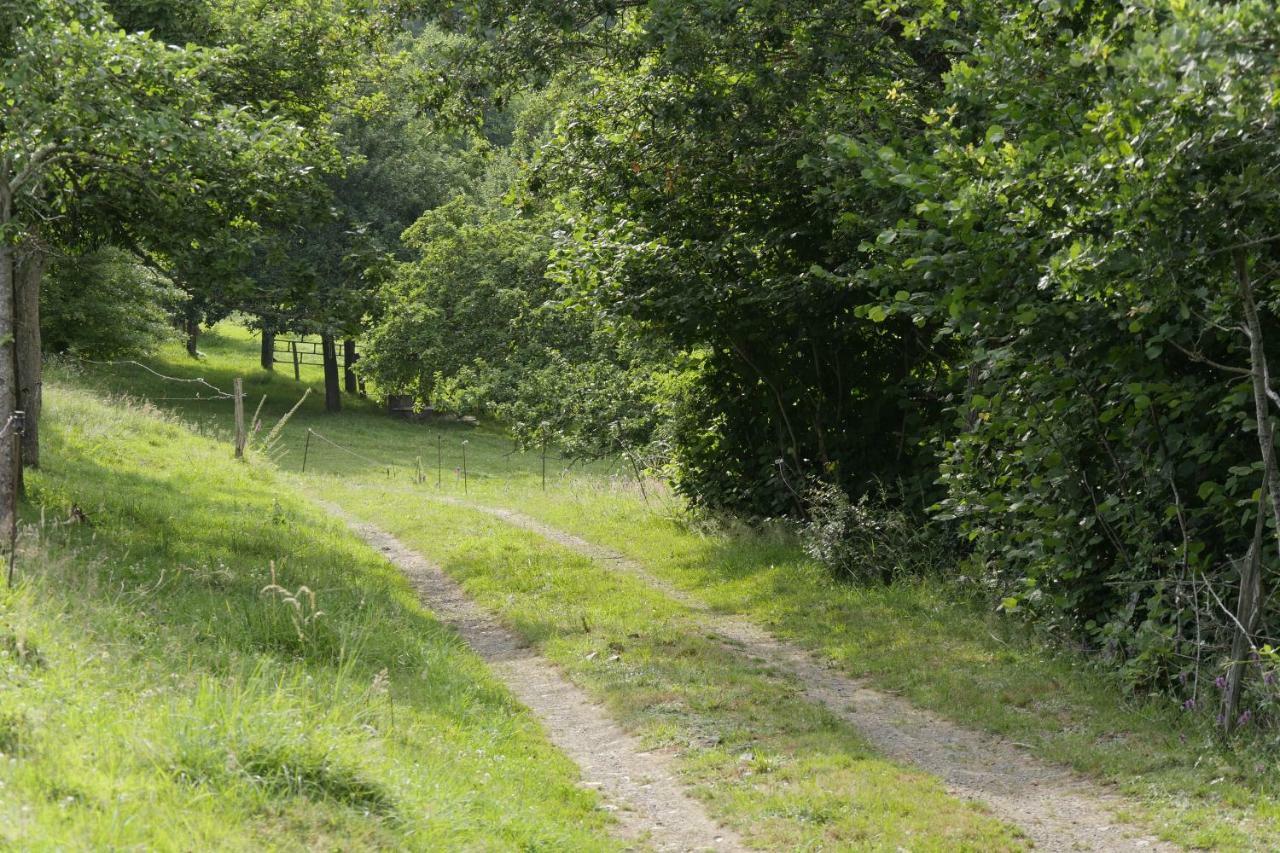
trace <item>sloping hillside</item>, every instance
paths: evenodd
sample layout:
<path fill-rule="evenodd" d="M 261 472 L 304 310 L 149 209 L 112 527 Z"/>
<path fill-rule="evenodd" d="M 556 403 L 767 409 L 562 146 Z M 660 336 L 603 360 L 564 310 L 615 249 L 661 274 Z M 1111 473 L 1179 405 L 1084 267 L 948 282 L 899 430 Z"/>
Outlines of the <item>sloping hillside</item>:
<path fill-rule="evenodd" d="M 458 640 L 421 609 L 404 581 L 382 559 L 318 513 L 265 463 L 236 464 L 229 449 L 143 402 L 105 398 L 58 381 L 49 388 L 44 470 L 30 475 L 17 587 L 0 595 L 0 839 L 13 847 L 195 849 L 410 847 L 419 849 L 498 848 L 608 848 L 607 819 L 590 793 L 575 785 L 576 771 Z"/>

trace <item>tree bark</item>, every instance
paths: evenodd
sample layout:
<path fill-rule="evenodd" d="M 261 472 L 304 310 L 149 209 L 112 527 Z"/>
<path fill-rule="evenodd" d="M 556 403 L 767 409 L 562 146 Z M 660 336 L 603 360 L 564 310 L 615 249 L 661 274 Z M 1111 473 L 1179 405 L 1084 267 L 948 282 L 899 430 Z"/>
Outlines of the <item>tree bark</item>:
<path fill-rule="evenodd" d="M 335 339 L 332 334 L 323 334 L 322 339 L 322 347 L 324 367 L 325 389 L 325 407 L 327 412 L 335 413 L 341 411 L 341 396 Z"/>
<path fill-rule="evenodd" d="M 39 426 L 42 407 L 42 350 L 40 326 L 40 290 L 48 259 L 47 248 L 41 243 L 38 235 L 33 235 L 28 244 L 19 255 L 14 276 L 15 335 L 16 341 L 16 407 L 25 413 L 25 428 L 20 441 L 22 466 L 39 468 Z"/>
<path fill-rule="evenodd" d="M 262 331 L 260 358 L 260 363 L 263 370 L 270 371 L 274 371 L 274 353 L 275 331 L 264 324 Z"/>
<path fill-rule="evenodd" d="M 198 344 L 200 331 L 199 319 L 189 314 L 185 319 L 186 348 L 188 355 L 192 358 L 199 358 Z"/>
<path fill-rule="evenodd" d="M 14 252 L 9 236 L 12 226 L 12 193 L 8 184 L 10 165 L 6 157 L 0 169 L 0 424 L 10 424 L 16 407 L 16 373 L 14 339 L 14 305 L 13 301 L 15 262 Z M 0 438 L 0 538 L 0 548 L 9 551 L 16 539 L 16 511 L 18 467 L 16 463 L 17 443 L 9 426 Z"/>
<path fill-rule="evenodd" d="M 354 339 L 346 338 L 343 343 L 344 351 L 344 383 L 346 392 L 353 394 L 358 393 L 358 381 L 353 366 L 358 357 Z"/>

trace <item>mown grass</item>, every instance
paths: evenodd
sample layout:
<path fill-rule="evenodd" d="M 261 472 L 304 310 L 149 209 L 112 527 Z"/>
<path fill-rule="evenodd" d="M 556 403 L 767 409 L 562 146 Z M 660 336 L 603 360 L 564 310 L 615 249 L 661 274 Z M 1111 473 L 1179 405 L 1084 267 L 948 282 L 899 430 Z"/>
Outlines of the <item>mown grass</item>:
<path fill-rule="evenodd" d="M 356 400 L 341 418 L 325 416 L 314 397 L 285 434 L 284 470 L 298 471 L 307 427 L 367 457 L 363 460 L 326 446 L 309 458 L 308 477 L 297 483 L 367 507 L 389 526 L 427 516 L 461 535 L 474 528 L 507 535 L 481 519 L 449 522 L 451 510 L 431 506 L 432 495 L 464 496 L 460 467 L 463 441 L 468 441 L 466 496 L 478 503 L 512 507 L 645 562 L 652 570 L 723 611 L 746 614 L 881 686 L 952 719 L 1027 744 L 1034 753 L 1122 786 L 1141 805 L 1138 817 L 1175 842 L 1212 849 L 1270 849 L 1280 826 L 1280 765 L 1273 733 L 1252 731 L 1231 745 L 1218 742 L 1204 716 L 1182 713 L 1173 700 L 1129 698 L 1114 679 L 1075 656 L 1051 650 L 949 583 L 931 579 L 905 579 L 886 586 L 857 586 L 836 581 L 806 557 L 789 536 L 738 529 L 709 530 L 689 522 L 661 487 L 650 482 L 646 501 L 623 466 L 604 462 L 582 467 L 551 458 L 548 490 L 543 492 L 538 454 L 514 453 L 510 442 L 496 429 L 398 423 Z M 285 400 L 297 392 L 294 383 L 256 373 L 253 347 L 244 332 L 225 326 L 207 341 L 210 358 L 196 366 L 175 348 L 159 357 L 165 369 L 211 375 L 226 383 L 238 372 Z M 86 375 L 85 381 L 158 394 L 164 386 L 121 373 Z M 197 411 L 225 434 L 231 407 L 196 403 Z M 437 445 L 445 455 L 439 487 L 434 466 Z M 415 483 L 417 455 L 424 459 L 426 483 Z M 485 543 L 466 534 L 467 547 L 479 553 Z M 448 558 L 461 573 L 465 556 L 454 554 Z"/>
<path fill-rule="evenodd" d="M 18 587 L 0 591 L 0 845 L 10 849 L 612 849 L 608 816 L 577 782 L 576 768 L 550 745 L 537 725 L 457 639 L 419 607 L 407 585 L 383 559 L 326 518 L 264 465 L 233 462 L 228 444 L 193 434 L 188 424 L 141 403 L 102 399 L 65 371 L 46 386 L 43 469 L 29 476 Z M 72 522 L 71 507 L 78 506 L 87 520 Z"/>

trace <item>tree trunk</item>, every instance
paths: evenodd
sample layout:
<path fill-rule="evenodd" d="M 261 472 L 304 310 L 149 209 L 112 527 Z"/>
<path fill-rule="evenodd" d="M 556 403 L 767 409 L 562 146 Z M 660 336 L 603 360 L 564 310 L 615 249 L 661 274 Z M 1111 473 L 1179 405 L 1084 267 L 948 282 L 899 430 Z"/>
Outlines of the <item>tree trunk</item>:
<path fill-rule="evenodd" d="M 325 407 L 327 412 L 335 413 L 341 411 L 339 372 L 337 360 L 335 338 L 330 334 L 323 334 L 322 340 L 325 386 Z"/>
<path fill-rule="evenodd" d="M 1237 250 L 1234 256 L 1236 276 L 1245 317 L 1245 329 L 1250 345 L 1250 375 L 1254 399 L 1258 441 L 1264 468 L 1262 494 L 1258 508 L 1261 517 L 1269 506 L 1275 523 L 1276 536 L 1280 537 L 1280 484 L 1274 450 L 1273 428 L 1269 410 L 1270 379 L 1260 319 L 1255 302 L 1246 256 L 1243 250 Z M 1236 725 L 1243 678 L 1253 646 L 1252 634 L 1255 629 L 1262 595 L 1261 576 L 1261 546 L 1262 524 L 1260 517 L 1248 556 L 1241 563 L 1241 576 L 1236 615 L 1232 657 L 1222 704 L 1222 723 L 1229 733 Z"/>
<path fill-rule="evenodd" d="M 274 354 L 275 332 L 264 324 L 262 331 L 261 344 L 260 361 L 262 369 L 269 371 L 274 371 Z"/>
<path fill-rule="evenodd" d="M 25 412 L 25 428 L 20 441 L 22 466 L 39 468 L 39 425 L 42 408 L 42 355 L 40 325 L 40 289 L 48 258 L 47 252 L 36 235 L 20 254 L 14 278 L 14 292 L 16 347 L 16 407 Z"/>
<path fill-rule="evenodd" d="M 8 183 L 9 164 L 6 157 L 0 176 L 0 424 L 11 424 L 16 402 L 16 375 L 14 341 L 14 305 L 13 300 L 15 260 L 9 234 L 12 226 L 12 195 Z M 0 548 L 9 551 L 16 538 L 16 508 L 18 467 L 16 463 L 16 443 L 10 426 L 3 430 L 0 439 Z"/>
<path fill-rule="evenodd" d="M 358 382 L 353 366 L 358 357 L 356 351 L 355 340 L 348 338 L 343 341 L 344 351 L 344 383 L 346 392 L 354 394 L 358 392 Z"/>
<path fill-rule="evenodd" d="M 200 326 L 198 318 L 190 315 L 185 318 L 186 349 L 188 354 L 191 358 L 199 358 L 198 344 L 200 331 Z"/>

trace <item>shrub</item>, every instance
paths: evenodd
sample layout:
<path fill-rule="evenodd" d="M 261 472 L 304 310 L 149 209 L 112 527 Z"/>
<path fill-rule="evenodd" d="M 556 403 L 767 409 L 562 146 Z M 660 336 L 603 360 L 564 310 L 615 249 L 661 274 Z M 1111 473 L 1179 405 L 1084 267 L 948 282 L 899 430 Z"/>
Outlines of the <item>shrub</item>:
<path fill-rule="evenodd" d="M 133 260 L 126 252 L 113 248 L 103 248 L 84 255 L 55 259 L 43 284 L 41 329 L 45 348 L 54 352 L 72 352 L 94 358 L 109 358 L 146 353 L 176 335 L 168 320 L 170 308 L 181 301 L 182 295 L 163 277 Z"/>
<path fill-rule="evenodd" d="M 940 570 L 948 557 L 950 533 L 938 522 L 928 523 L 904 510 L 902 500 L 892 498 L 882 486 L 853 500 L 839 486 L 814 480 L 803 496 L 808 518 L 801 530 L 802 542 L 807 553 L 837 575 L 859 581 L 887 581 L 899 575 L 917 576 Z"/>

